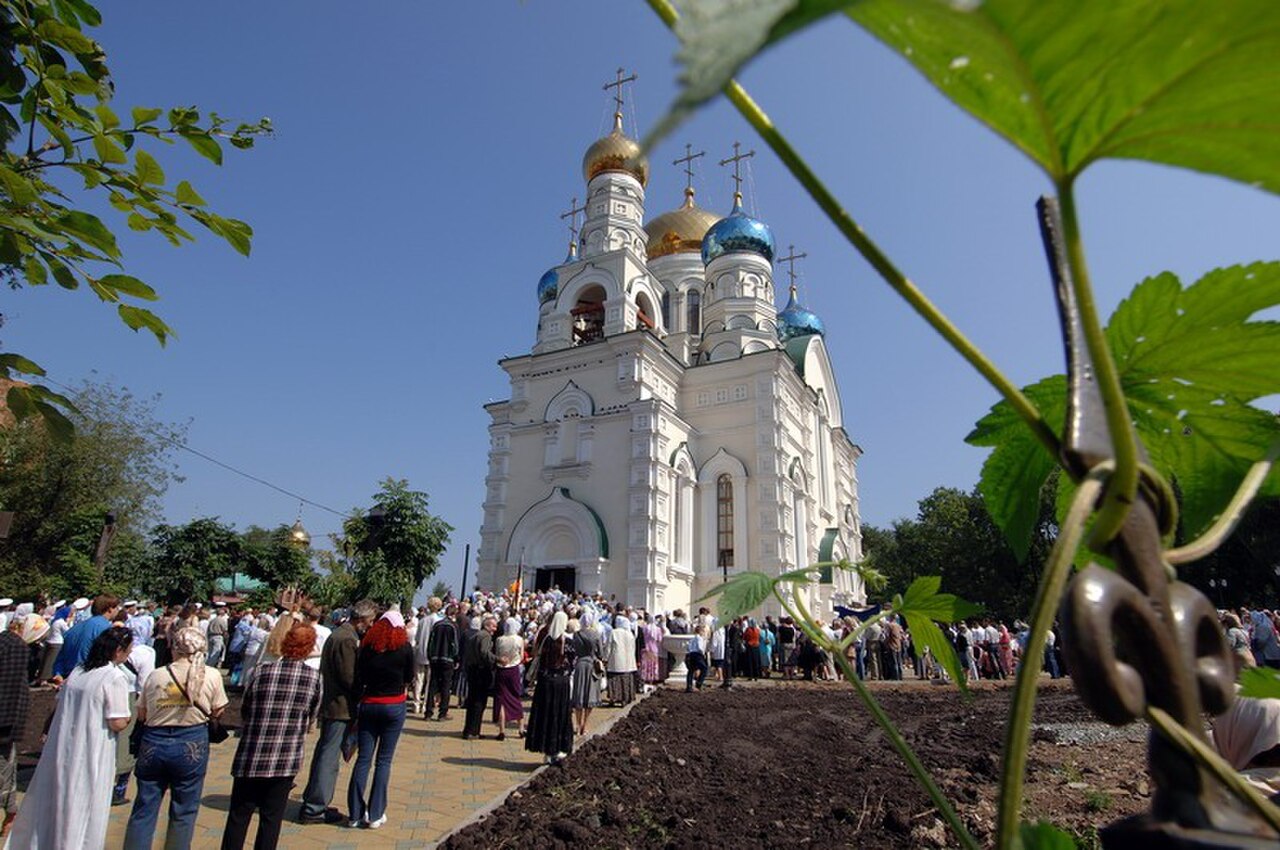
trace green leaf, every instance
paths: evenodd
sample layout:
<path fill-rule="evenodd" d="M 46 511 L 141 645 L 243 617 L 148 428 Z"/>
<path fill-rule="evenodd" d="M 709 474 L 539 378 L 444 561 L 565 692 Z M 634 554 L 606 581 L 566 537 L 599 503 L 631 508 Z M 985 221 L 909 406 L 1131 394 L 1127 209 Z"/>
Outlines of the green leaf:
<path fill-rule="evenodd" d="M 751 612 L 760 606 L 772 593 L 774 585 L 774 579 L 761 572 L 748 571 L 735 574 L 727 581 L 715 587 L 697 601 L 701 602 L 717 596 L 721 597 L 717 607 L 721 618 L 730 619 Z"/>
<path fill-rule="evenodd" d="M 139 213 L 134 212 L 129 215 L 127 219 L 127 225 L 131 230 L 140 231 L 146 231 L 150 230 L 154 227 L 154 223 L 149 219 Z"/>
<path fill-rule="evenodd" d="M 242 255 L 249 256 L 251 247 L 252 228 L 244 222 L 219 216 L 209 213 L 206 218 L 200 219 L 210 230 L 223 238 Z"/>
<path fill-rule="evenodd" d="M 128 305 L 120 304 L 117 309 L 120 316 L 126 325 L 136 331 L 144 328 L 152 332 L 163 347 L 166 343 L 168 338 L 173 334 L 172 330 L 157 316 L 149 310 Z"/>
<path fill-rule="evenodd" d="M 176 189 L 176 199 L 177 203 L 198 206 L 205 206 L 206 202 L 194 189 L 187 180 L 183 180 L 178 183 Z"/>
<path fill-rule="evenodd" d="M 652 144 L 699 104 L 718 93 L 743 64 L 771 44 L 838 8 L 911 63 L 946 96 L 1010 141 L 1058 181 L 1070 179 L 1099 158 L 1126 158 L 1158 162 L 1225 176 L 1275 192 L 1280 191 L 1280 146 L 1274 145 L 1280 119 L 1280 4 L 1267 0 L 1238 0 L 1228 3 L 1175 0 L 1117 3 L 1113 0 L 944 2 L 937 0 L 864 0 L 854 3 L 819 0 L 710 0 L 683 4 L 676 31 L 681 41 L 682 94 L 645 143 Z"/>
<path fill-rule="evenodd" d="M 104 103 L 100 103 L 94 106 L 94 111 L 101 122 L 104 129 L 109 130 L 116 128 L 120 125 L 120 121 L 118 117 L 112 109 Z M 92 93 L 96 88 L 96 83 L 90 80 L 90 84 L 94 87 L 89 91 L 83 93 Z"/>
<path fill-rule="evenodd" d="M 46 374 L 43 368 L 34 362 L 16 353 L 0 353 L 0 369 L 6 374 L 13 372 L 31 375 L 42 376 Z"/>
<path fill-rule="evenodd" d="M 206 134 L 194 133 L 184 133 L 183 136 L 191 146 L 195 150 L 203 156 L 218 165 L 222 164 L 223 155 L 221 147 L 217 140 Z"/>
<path fill-rule="evenodd" d="M 1280 21 L 1280 5 L 1266 0 L 1208 3 L 1189 0 L 1131 3 L 1097 0 L 1025 3 L 1020 0 L 989 0 L 981 4 L 868 0 L 848 8 L 849 16 L 917 67 L 942 93 L 1013 143 L 1057 180 L 1069 179 L 1098 158 L 1123 158 L 1147 160 L 1204 171 L 1280 192 L 1280 147 L 1273 143 L 1280 124 Z"/>
<path fill-rule="evenodd" d="M 97 51 L 97 45 L 77 29 L 52 19 L 45 19 L 36 28 L 36 32 L 39 37 L 53 44 L 66 49 L 75 54 L 89 54 Z"/>
<path fill-rule="evenodd" d="M 135 171 L 139 180 L 145 184 L 163 185 L 165 181 L 165 175 L 159 163 L 145 150 L 139 149 L 135 154 Z"/>
<path fill-rule="evenodd" d="M 793 570 L 783 573 L 776 577 L 775 581 L 778 583 L 800 583 L 805 584 L 812 583 L 819 572 L 823 564 L 816 564 L 812 566 Z"/>
<path fill-rule="evenodd" d="M 1280 323 L 1251 320 L 1259 312 L 1280 305 L 1280 263 L 1271 262 L 1213 270 L 1185 290 L 1174 274 L 1166 273 L 1142 281 L 1117 308 L 1106 328 L 1134 425 L 1155 469 L 1178 483 L 1182 496 L 1182 523 L 1185 536 L 1195 537 L 1216 520 L 1251 465 L 1264 457 L 1275 440 L 1280 439 L 1280 424 L 1273 415 L 1250 402 L 1280 392 Z M 985 465 L 979 487 L 993 517 L 1016 552 L 1025 554 L 1035 522 L 1023 506 L 1033 506 L 1052 466 L 1045 463 L 1046 454 L 1007 404 L 1001 401 L 979 423 L 967 439 L 973 445 L 997 447 Z M 1065 418 L 1066 379 L 1058 375 L 1024 389 L 1052 427 L 1058 429 Z M 1280 479 L 1273 475 L 1263 487 L 1263 495 L 1280 494 Z M 1071 481 L 1061 477 L 1059 506 Z"/>
<path fill-rule="evenodd" d="M 62 229 L 101 251 L 108 256 L 114 258 L 120 256 L 114 235 L 95 215 L 77 210 L 69 210 L 57 218 L 56 223 Z"/>
<path fill-rule="evenodd" d="M 34 256 L 28 256 L 23 259 L 23 268 L 29 284 L 34 286 L 45 285 L 48 279 L 46 270 L 43 264 Z"/>
<path fill-rule="evenodd" d="M 947 672 L 953 681 L 964 691 L 968 691 L 968 686 L 966 673 L 949 639 L 929 616 L 918 613 L 903 613 L 913 644 L 918 647 L 927 647 L 932 655 Z"/>
<path fill-rule="evenodd" d="M 0 166 L 0 182 L 14 203 L 20 205 L 32 204 L 37 200 L 38 196 L 30 181 L 8 167 Z"/>
<path fill-rule="evenodd" d="M 1267 667 L 1242 668 L 1239 678 L 1240 688 L 1239 696 L 1260 699 L 1280 699 L 1280 670 Z"/>
<path fill-rule="evenodd" d="M 79 282 L 72 270 L 58 258 L 52 254 L 40 250 L 39 254 L 52 273 L 56 282 L 65 289 L 73 290 L 78 288 Z"/>
<path fill-rule="evenodd" d="M 117 292 L 148 301 L 158 300 L 158 294 L 149 286 L 135 277 L 121 274 L 109 274 L 98 279 L 99 284 Z"/>
<path fill-rule="evenodd" d="M 135 128 L 136 127 L 151 123 L 157 119 L 163 114 L 163 110 L 158 108 L 133 107 L 131 112 Z"/>
<path fill-rule="evenodd" d="M 74 434 L 74 426 L 57 405 L 74 412 L 76 408 L 68 399 L 39 385 L 14 385 L 6 393 L 6 404 L 18 421 L 34 415 L 41 415 L 53 439 L 63 442 L 70 440 Z"/>
<path fill-rule="evenodd" d="M 1023 822 L 1020 827 L 1020 837 L 1022 850 L 1076 850 L 1077 846 L 1075 839 L 1072 835 L 1046 821 L 1041 821 L 1035 824 Z"/>
<path fill-rule="evenodd" d="M 127 158 L 124 151 L 112 137 L 97 133 L 93 138 L 93 145 L 99 160 L 105 163 L 126 164 Z"/>
<path fill-rule="evenodd" d="M 961 599 L 953 594 L 939 592 L 941 584 L 941 576 L 923 576 L 914 580 L 903 595 L 899 606 L 895 607 L 895 613 L 920 615 L 929 619 L 949 623 L 964 619 L 980 612 L 982 607 Z"/>

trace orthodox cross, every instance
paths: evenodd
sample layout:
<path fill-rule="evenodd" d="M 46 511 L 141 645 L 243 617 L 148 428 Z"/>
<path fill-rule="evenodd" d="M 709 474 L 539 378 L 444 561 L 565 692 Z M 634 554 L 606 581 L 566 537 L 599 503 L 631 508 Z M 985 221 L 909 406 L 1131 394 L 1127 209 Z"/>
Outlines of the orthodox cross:
<path fill-rule="evenodd" d="M 796 254 L 794 245 L 788 245 L 789 255 L 778 258 L 778 262 L 784 262 L 788 264 L 788 273 L 791 287 L 795 288 L 796 274 L 794 269 L 795 261 L 800 259 L 807 258 L 807 253 L 802 253 Z"/>
<path fill-rule="evenodd" d="M 733 147 L 735 152 L 733 156 L 720 161 L 719 163 L 722 167 L 732 162 L 734 171 L 733 178 L 735 185 L 735 200 L 741 201 L 741 187 L 742 179 L 740 171 L 740 163 L 744 160 L 751 158 L 755 155 L 755 151 L 751 150 L 744 154 L 740 152 L 740 143 L 735 141 Z"/>
<path fill-rule="evenodd" d="M 571 236 L 570 240 L 571 244 L 576 243 L 578 230 L 577 225 L 577 215 L 586 211 L 585 203 L 582 207 L 577 206 L 578 200 L 575 195 L 572 200 L 570 209 L 559 216 L 561 220 L 568 218 L 570 221 L 569 227 Z"/>
<path fill-rule="evenodd" d="M 686 143 L 686 153 L 684 157 L 678 158 L 672 162 L 673 165 L 684 165 L 683 171 L 687 176 L 686 191 L 692 190 L 692 180 L 694 176 L 693 165 L 695 160 L 704 156 L 706 151 L 701 151 L 697 153 L 692 153 L 691 145 Z"/>
<path fill-rule="evenodd" d="M 623 85 L 629 82 L 633 82 L 637 80 L 637 76 L 634 72 L 630 76 L 624 77 L 624 68 L 618 67 L 616 74 L 616 81 L 607 83 L 602 87 L 606 92 L 610 89 L 615 89 L 613 97 L 616 105 L 615 112 L 621 114 L 624 101 L 623 102 L 622 89 Z"/>

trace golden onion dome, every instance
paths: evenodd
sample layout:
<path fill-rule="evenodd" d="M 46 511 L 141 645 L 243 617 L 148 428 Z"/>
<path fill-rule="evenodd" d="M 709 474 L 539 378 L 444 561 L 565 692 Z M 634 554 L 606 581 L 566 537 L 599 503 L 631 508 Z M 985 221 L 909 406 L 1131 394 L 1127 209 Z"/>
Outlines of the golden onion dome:
<path fill-rule="evenodd" d="M 640 144 L 623 133 L 621 113 L 614 113 L 614 127 L 610 134 L 596 141 L 588 148 L 583 160 L 583 169 L 584 179 L 588 182 L 600 173 L 615 171 L 630 173 L 644 186 L 647 182 L 649 168 L 647 160 L 643 155 Z"/>
<path fill-rule="evenodd" d="M 647 255 L 649 259 L 676 253 L 700 253 L 703 239 L 708 230 L 719 220 L 719 216 L 697 206 L 694 201 L 694 189 L 686 188 L 684 202 L 681 207 L 658 216 L 645 225 L 648 246 Z"/>

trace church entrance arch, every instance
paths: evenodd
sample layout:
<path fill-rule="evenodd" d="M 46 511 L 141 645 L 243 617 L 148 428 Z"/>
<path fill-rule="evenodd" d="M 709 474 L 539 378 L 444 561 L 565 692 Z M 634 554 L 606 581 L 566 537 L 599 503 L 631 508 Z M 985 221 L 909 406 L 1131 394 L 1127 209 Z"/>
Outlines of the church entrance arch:
<path fill-rule="evenodd" d="M 530 576 L 536 589 L 545 590 L 556 584 L 564 592 L 578 591 L 595 592 L 600 588 L 590 586 L 600 582 L 602 568 L 607 564 L 609 552 L 608 539 L 603 523 L 597 513 L 586 504 L 573 498 L 567 488 L 555 487 L 548 497 L 530 507 L 515 525 L 508 544 L 506 562 L 511 582 L 520 571 L 528 582 Z"/>

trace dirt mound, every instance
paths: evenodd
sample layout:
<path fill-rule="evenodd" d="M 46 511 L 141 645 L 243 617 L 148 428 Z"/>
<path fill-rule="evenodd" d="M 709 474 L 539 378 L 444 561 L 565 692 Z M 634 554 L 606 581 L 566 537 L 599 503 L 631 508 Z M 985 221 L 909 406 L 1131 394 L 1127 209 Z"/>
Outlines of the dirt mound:
<path fill-rule="evenodd" d="M 488 817 L 446 840 L 444 848 L 664 847 L 689 848 L 715 846 L 797 847 L 833 846 L 936 847 L 955 844 L 926 797 L 854 694 L 845 686 L 814 683 L 763 683 L 728 691 L 712 690 L 696 694 L 662 691 L 638 706 L 607 735 L 590 742 L 560 767 L 541 772 Z M 877 688 L 877 696 L 981 841 L 991 840 L 1004 724 L 1011 690 L 984 687 L 966 702 L 953 689 L 906 685 Z M 1145 808 L 1144 747 L 1139 741 L 1062 745 L 1039 740 L 1033 744 L 1026 785 L 1029 813 L 1080 831 Z M 1036 715 L 1039 722 L 1090 723 L 1090 716 L 1068 687 L 1055 686 L 1041 694 Z"/>

